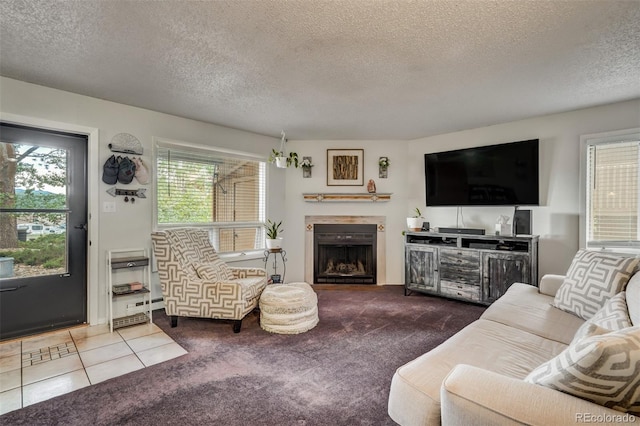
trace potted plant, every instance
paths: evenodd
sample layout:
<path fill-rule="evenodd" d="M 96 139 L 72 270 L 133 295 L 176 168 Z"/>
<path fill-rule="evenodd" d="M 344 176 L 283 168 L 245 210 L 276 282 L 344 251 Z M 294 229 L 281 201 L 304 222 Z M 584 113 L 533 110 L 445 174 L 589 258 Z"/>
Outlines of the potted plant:
<path fill-rule="evenodd" d="M 291 165 L 293 165 L 297 168 L 299 164 L 298 154 L 294 152 L 290 152 L 287 156 L 286 152 L 285 147 L 287 139 L 284 130 L 281 133 L 281 140 L 279 150 L 274 149 L 273 148 L 268 160 L 271 163 L 275 163 L 277 168 L 286 168 Z"/>
<path fill-rule="evenodd" d="M 311 169 L 314 165 L 312 164 L 311 157 L 303 157 L 303 159 L 300 163 L 300 166 L 303 170 L 303 177 L 306 178 L 311 177 Z"/>
<path fill-rule="evenodd" d="M 420 231 L 422 226 L 423 219 L 424 219 L 421 212 L 419 208 L 416 207 L 414 211 L 414 216 L 410 217 L 407 217 L 407 227 L 412 231 Z"/>
<path fill-rule="evenodd" d="M 278 236 L 283 232 L 282 225 L 282 221 L 278 222 L 272 221 L 269 218 L 264 225 L 266 232 L 266 245 L 267 249 L 272 250 L 277 249 L 281 249 L 282 243 L 283 238 Z"/>
<path fill-rule="evenodd" d="M 385 156 L 386 157 L 379 157 L 379 177 L 382 178 L 387 178 L 387 171 L 390 164 L 390 162 L 389 158 Z"/>

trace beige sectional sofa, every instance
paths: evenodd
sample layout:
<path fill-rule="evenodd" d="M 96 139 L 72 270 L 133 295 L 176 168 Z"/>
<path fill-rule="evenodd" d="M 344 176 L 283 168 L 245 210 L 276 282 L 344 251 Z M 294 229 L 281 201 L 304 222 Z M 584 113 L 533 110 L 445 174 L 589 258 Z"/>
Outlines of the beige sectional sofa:
<path fill-rule="evenodd" d="M 565 276 L 547 275 L 542 278 L 539 287 L 519 283 L 513 284 L 503 296 L 488 308 L 478 320 L 466 327 L 439 346 L 397 369 L 392 381 L 388 407 L 389 416 L 400 425 L 465 425 L 500 424 L 560 425 L 585 423 L 612 424 L 640 422 L 640 417 L 623 413 L 553 389 L 523 380 L 532 370 L 566 350 L 585 319 L 552 306 L 556 293 L 564 281 Z M 640 325 L 640 272 L 628 281 L 627 294 L 631 320 L 634 326 Z"/>

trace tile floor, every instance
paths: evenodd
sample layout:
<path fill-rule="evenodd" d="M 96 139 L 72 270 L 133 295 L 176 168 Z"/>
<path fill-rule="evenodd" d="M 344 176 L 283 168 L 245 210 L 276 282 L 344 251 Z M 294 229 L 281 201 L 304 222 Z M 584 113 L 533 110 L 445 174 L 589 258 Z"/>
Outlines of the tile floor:
<path fill-rule="evenodd" d="M 154 324 L 144 324 L 119 329 L 110 334 L 108 325 L 82 327 L 0 343 L 0 415 L 5 413 L 140 369 L 187 354 L 187 352 Z"/>

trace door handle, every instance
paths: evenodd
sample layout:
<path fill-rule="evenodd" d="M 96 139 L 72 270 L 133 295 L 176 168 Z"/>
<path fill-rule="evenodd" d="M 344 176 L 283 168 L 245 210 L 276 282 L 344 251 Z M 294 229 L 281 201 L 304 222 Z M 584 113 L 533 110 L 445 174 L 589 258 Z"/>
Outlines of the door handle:
<path fill-rule="evenodd" d="M 0 292 L 6 292 L 19 290 L 19 289 L 27 286 L 16 286 L 18 287 L 4 288 L 0 289 Z"/>
<path fill-rule="evenodd" d="M 74 226 L 75 229 L 81 229 L 87 231 L 87 224 L 85 223 L 86 224 L 82 224 Z"/>

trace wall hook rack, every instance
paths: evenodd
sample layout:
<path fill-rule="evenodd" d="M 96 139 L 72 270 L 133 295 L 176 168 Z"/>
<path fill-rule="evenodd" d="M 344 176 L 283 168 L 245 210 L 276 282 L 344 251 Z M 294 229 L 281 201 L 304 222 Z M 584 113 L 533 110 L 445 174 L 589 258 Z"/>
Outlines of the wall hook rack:
<path fill-rule="evenodd" d="M 113 187 L 106 191 L 111 196 L 115 197 L 119 195 L 129 197 L 146 198 L 146 188 L 132 189 L 121 189 Z"/>

